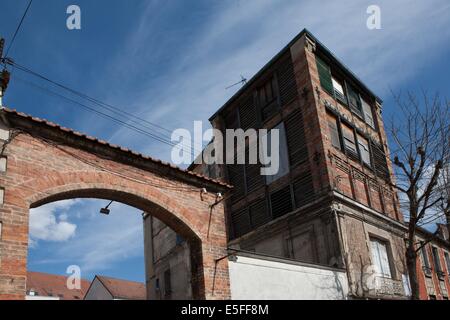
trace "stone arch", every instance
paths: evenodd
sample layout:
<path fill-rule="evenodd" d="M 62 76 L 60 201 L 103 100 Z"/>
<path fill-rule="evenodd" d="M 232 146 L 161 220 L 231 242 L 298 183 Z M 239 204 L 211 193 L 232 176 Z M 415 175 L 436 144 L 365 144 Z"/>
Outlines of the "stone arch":
<path fill-rule="evenodd" d="M 130 151 L 83 135 L 47 122 L 4 109 L 0 111 L 4 124 L 0 137 L 9 137 L 4 142 L 3 154 L 7 159 L 6 171 L 0 174 L 0 187 L 3 191 L 3 202 L 0 206 L 0 221 L 2 225 L 2 237 L 0 241 L 0 299 L 10 298 L 17 299 L 24 298 L 27 268 L 29 209 L 54 201 L 72 198 L 102 198 L 124 203 L 149 213 L 163 222 L 185 238 L 191 246 L 192 282 L 193 296 L 198 299 L 224 299 L 230 298 L 227 260 L 221 258 L 227 254 L 227 241 L 223 203 L 216 203 L 216 193 L 227 191 L 228 186 Z"/>

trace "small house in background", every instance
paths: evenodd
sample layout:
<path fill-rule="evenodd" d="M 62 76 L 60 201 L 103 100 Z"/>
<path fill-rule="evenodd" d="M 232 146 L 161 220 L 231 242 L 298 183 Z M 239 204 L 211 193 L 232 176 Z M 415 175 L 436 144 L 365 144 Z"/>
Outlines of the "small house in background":
<path fill-rule="evenodd" d="M 82 300 L 90 284 L 89 280 L 81 279 L 81 289 L 69 289 L 67 286 L 67 276 L 56 275 L 52 274 L 37 272 L 30 272 L 27 273 L 27 277 L 26 300 Z"/>
<path fill-rule="evenodd" d="M 91 284 L 84 297 L 85 300 L 146 300 L 146 293 L 145 284 L 143 283 L 131 281 L 96 275 L 91 283 Z"/>

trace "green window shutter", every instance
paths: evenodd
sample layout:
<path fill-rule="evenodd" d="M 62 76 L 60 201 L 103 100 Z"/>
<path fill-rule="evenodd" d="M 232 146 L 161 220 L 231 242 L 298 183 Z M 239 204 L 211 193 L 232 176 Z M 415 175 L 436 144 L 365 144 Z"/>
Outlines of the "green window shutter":
<path fill-rule="evenodd" d="M 332 95 L 333 95 L 333 87 L 331 73 L 329 66 L 319 58 L 316 55 L 316 60 L 321 86 L 328 92 Z"/>

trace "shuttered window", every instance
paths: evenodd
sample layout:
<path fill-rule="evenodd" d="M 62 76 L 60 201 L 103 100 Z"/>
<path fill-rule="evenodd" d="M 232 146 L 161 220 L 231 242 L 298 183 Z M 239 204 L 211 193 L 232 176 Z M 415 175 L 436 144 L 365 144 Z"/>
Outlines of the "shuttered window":
<path fill-rule="evenodd" d="M 232 110 L 225 115 L 224 120 L 226 129 L 234 129 L 238 128 L 238 120 L 236 110 Z"/>
<path fill-rule="evenodd" d="M 375 169 L 377 176 L 386 180 L 390 179 L 389 178 L 389 172 L 387 164 L 386 156 L 384 152 L 383 147 L 377 143 L 373 141 L 370 142 L 373 156 L 373 165 Z"/>
<path fill-rule="evenodd" d="M 364 118 L 366 123 L 373 128 L 375 128 L 375 125 L 373 117 L 372 109 L 369 103 L 368 103 L 363 99 L 361 99 L 362 105 L 362 109 L 364 114 Z"/>
<path fill-rule="evenodd" d="M 358 140 L 358 144 L 361 157 L 362 161 L 366 164 L 370 166 L 371 166 L 371 164 L 369 148 L 368 140 L 361 136 L 362 135 L 357 135 Z"/>
<path fill-rule="evenodd" d="M 273 129 L 278 130 L 279 134 L 279 146 L 278 155 L 279 159 L 278 164 L 279 164 L 277 173 L 273 175 L 265 175 L 266 184 L 268 185 L 273 182 L 286 175 L 289 171 L 289 163 L 287 147 L 286 140 L 286 134 L 285 130 L 284 123 L 280 123 L 270 131 L 267 134 L 267 146 L 262 146 L 264 151 L 262 155 L 266 156 L 266 154 L 273 159 L 272 154 L 271 146 L 272 136 Z M 268 168 L 273 163 L 266 165 Z M 268 162 L 268 159 L 263 162 L 266 163 Z"/>
<path fill-rule="evenodd" d="M 450 277 L 450 256 L 448 252 L 444 252 L 445 259 L 446 261 L 447 269 L 447 273 Z"/>
<path fill-rule="evenodd" d="M 256 107 L 254 103 L 254 99 L 252 94 L 250 96 L 243 100 L 239 107 L 239 111 L 240 127 L 244 130 L 246 130 L 250 128 L 257 128 L 257 116 Z"/>
<path fill-rule="evenodd" d="M 278 96 L 276 84 L 276 81 L 274 77 L 272 77 L 261 87 L 257 91 L 258 100 L 259 104 L 259 107 L 261 111 L 261 117 L 263 121 L 268 119 L 278 112 L 278 103 L 277 98 Z"/>
<path fill-rule="evenodd" d="M 349 156 L 355 158 L 359 158 L 356 146 L 354 133 L 352 128 L 344 124 L 342 126 L 342 133 L 343 135 L 345 148 Z"/>
<path fill-rule="evenodd" d="M 232 197 L 231 198 L 232 202 L 235 202 L 241 198 L 245 195 L 245 178 L 244 165 L 240 164 L 228 164 L 227 166 L 229 182 L 233 187 Z"/>
<path fill-rule="evenodd" d="M 341 145 L 340 140 L 337 123 L 337 118 L 334 116 L 328 113 L 327 112 L 327 117 L 329 132 L 330 139 L 333 146 L 339 149 L 341 149 Z"/>
<path fill-rule="evenodd" d="M 423 267 L 428 270 L 430 270 L 430 265 L 426 249 L 426 244 L 425 246 L 423 242 L 421 242 L 421 252 Z"/>
<path fill-rule="evenodd" d="M 436 273 L 440 273 L 442 272 L 442 268 L 440 260 L 438 248 L 433 246 L 432 248 L 433 260 L 435 268 Z"/>
<path fill-rule="evenodd" d="M 246 154 L 245 171 L 246 185 L 247 189 L 247 193 L 251 192 L 263 186 L 264 186 L 264 176 L 262 176 L 260 172 L 261 168 L 261 165 L 259 161 L 255 164 L 249 164 L 249 153 L 251 152 L 257 155 L 258 149 L 258 144 L 256 140 L 255 142 L 248 145 L 246 149 Z"/>
<path fill-rule="evenodd" d="M 333 96 L 334 91 L 333 90 L 333 86 L 331 74 L 329 66 L 322 60 L 318 57 L 316 55 L 316 62 L 319 75 L 320 82 L 322 87 L 329 93 Z"/>
<path fill-rule="evenodd" d="M 349 104 L 351 110 L 361 116 L 362 116 L 362 111 L 361 100 L 359 95 L 349 84 L 347 87 Z"/>
<path fill-rule="evenodd" d="M 265 224 L 270 221 L 271 221 L 271 217 L 268 210 L 267 205 L 267 201 L 264 199 L 257 201 L 251 205 L 249 210 L 250 212 L 250 217 L 252 228 L 256 228 Z"/>
<path fill-rule="evenodd" d="M 334 77 L 332 77 L 332 81 L 334 93 L 335 98 L 341 102 L 345 104 L 347 104 L 347 101 L 342 83 Z"/>
<path fill-rule="evenodd" d="M 294 67 L 290 57 L 280 64 L 280 66 L 278 69 L 277 80 L 278 78 L 278 84 L 282 106 L 286 105 L 296 98 L 298 95 L 297 90 L 297 86 L 295 78 Z"/>
<path fill-rule="evenodd" d="M 292 211 L 293 210 L 291 197 L 290 186 L 288 186 L 284 188 L 275 192 L 270 195 L 271 207 L 272 215 L 274 219 L 275 219 L 284 215 Z"/>
<path fill-rule="evenodd" d="M 294 196 L 296 208 L 302 207 L 303 206 L 314 200 L 314 194 L 315 196 L 314 188 L 312 180 L 312 176 L 310 172 L 305 172 L 296 179 L 293 184 Z"/>
<path fill-rule="evenodd" d="M 388 247 L 386 242 L 376 239 L 371 239 L 371 247 L 373 263 L 375 270 L 376 274 L 380 276 L 388 278 L 392 278 L 391 270 L 388 252 Z"/>
<path fill-rule="evenodd" d="M 286 136 L 288 148 L 289 161 L 291 166 L 303 163 L 308 160 L 308 151 L 306 145 L 304 129 L 304 125 L 303 116 L 300 110 L 298 110 L 289 117 L 285 122 Z"/>
<path fill-rule="evenodd" d="M 251 231 L 251 223 L 249 213 L 247 208 L 245 208 L 232 212 L 231 217 L 233 227 L 234 235 L 235 237 L 239 237 Z"/>

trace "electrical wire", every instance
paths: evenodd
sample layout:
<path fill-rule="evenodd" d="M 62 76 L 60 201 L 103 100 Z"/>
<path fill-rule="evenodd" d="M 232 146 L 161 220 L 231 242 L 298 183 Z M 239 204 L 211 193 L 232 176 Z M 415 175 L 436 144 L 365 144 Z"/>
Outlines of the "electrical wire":
<path fill-rule="evenodd" d="M 8 46 L 8 47 L 4 56 L 7 57 L 10 50 L 22 25 L 25 18 L 31 5 L 33 1 L 34 0 L 30 0 L 26 8 L 18 25 Z"/>
<path fill-rule="evenodd" d="M 101 101 L 88 95 L 68 87 L 28 68 L 18 64 L 10 59 L 6 59 L 5 63 L 10 65 L 14 67 L 18 70 L 28 73 L 43 80 L 48 82 L 53 85 L 58 87 L 92 103 L 116 115 L 126 119 L 127 121 L 132 122 L 149 130 L 155 130 L 153 127 L 157 128 L 171 134 L 173 130 L 170 130 L 164 127 L 137 116 L 129 112 L 122 110 L 125 108 L 119 108 L 110 104 Z M 172 146 L 178 146 L 183 145 L 183 150 L 189 152 L 190 155 L 195 155 L 195 152 L 200 153 L 203 151 L 196 148 L 193 146 L 187 146 L 183 143 L 177 144 L 172 143 L 171 139 L 166 133 L 158 139 L 164 139 L 170 142 Z M 158 132 L 152 134 L 155 135 L 162 133 Z M 111 115 L 109 118 L 113 118 Z"/>
<path fill-rule="evenodd" d="M 95 114 L 101 117 L 114 122 L 124 127 L 133 131 L 149 137 L 172 147 L 176 147 L 186 152 L 192 154 L 192 150 L 188 150 L 184 145 L 177 144 L 169 140 L 164 139 L 164 138 L 121 120 L 103 112 L 97 110 L 87 105 L 75 100 L 53 91 L 45 87 L 40 86 L 34 83 L 21 78 L 22 77 L 15 76 L 15 78 L 21 82 L 37 89 L 51 96 L 57 97 L 79 106 L 86 110 Z"/>

